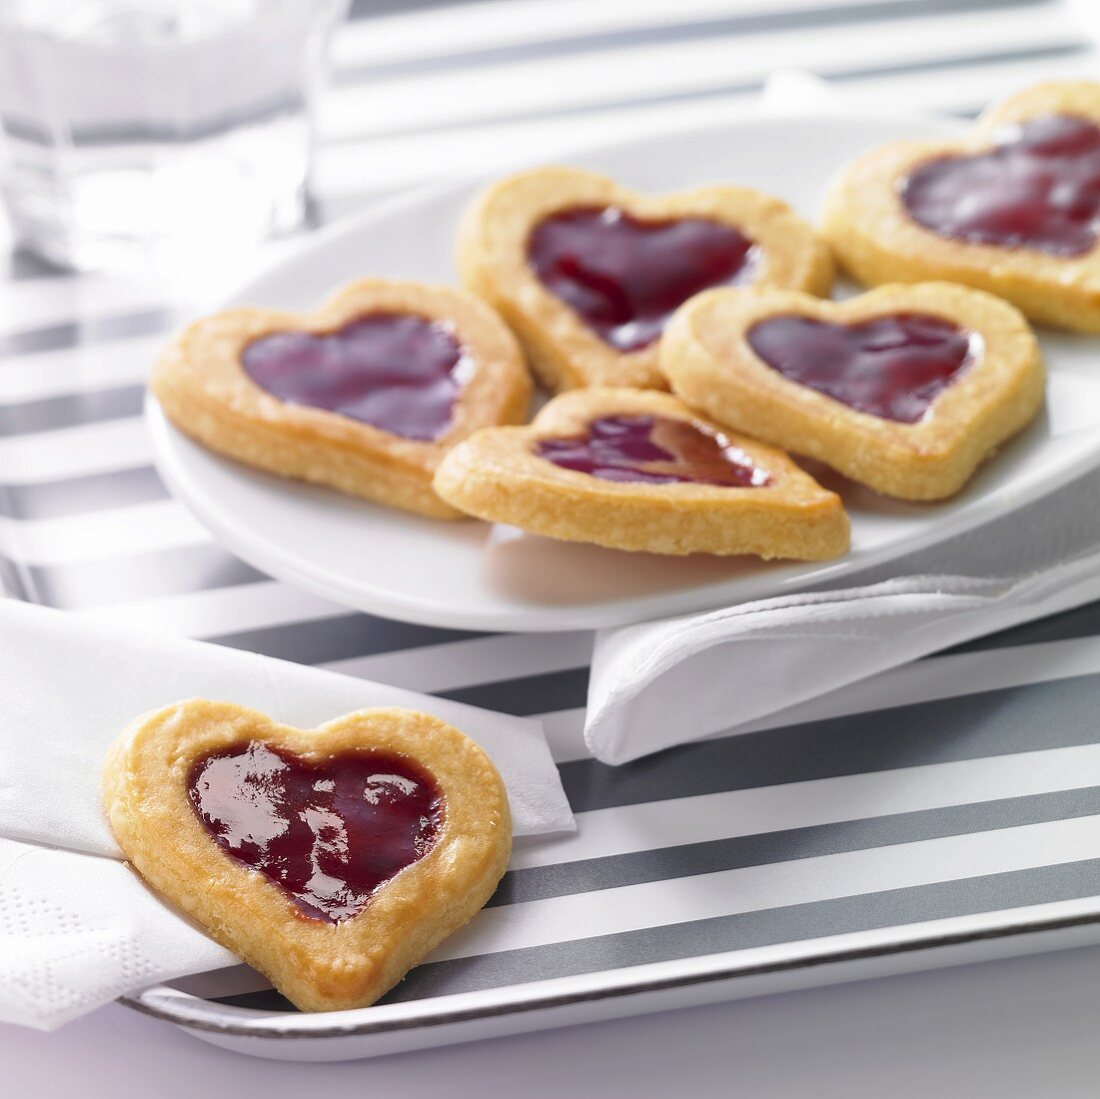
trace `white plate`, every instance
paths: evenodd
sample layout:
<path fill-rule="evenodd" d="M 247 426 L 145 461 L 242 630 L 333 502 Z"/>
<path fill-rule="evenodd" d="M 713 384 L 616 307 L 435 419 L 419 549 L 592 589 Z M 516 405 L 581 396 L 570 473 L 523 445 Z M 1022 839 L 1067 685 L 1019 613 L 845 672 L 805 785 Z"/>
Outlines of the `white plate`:
<path fill-rule="evenodd" d="M 1050 374 L 1047 409 L 1042 418 L 983 469 L 960 496 L 943 505 L 910 505 L 890 501 L 837 481 L 852 519 L 852 550 L 841 559 L 823 564 L 767 564 L 748 559 L 664 558 L 558 542 L 473 522 L 443 523 L 421 519 L 269 476 L 209 453 L 172 428 L 154 401 L 147 405 L 159 470 L 175 492 L 231 551 L 266 573 L 336 602 L 392 618 L 438 626 L 509 631 L 534 631 L 604 627 L 735 603 L 841 577 L 983 524 L 1100 464 L 1100 343 L 1085 338 L 1043 333 L 1042 342 Z M 588 151 L 574 161 L 604 171 L 641 190 L 660 191 L 717 181 L 735 181 L 779 194 L 808 216 L 815 217 L 824 186 L 838 168 L 862 149 L 896 138 L 954 135 L 952 123 L 905 117 L 795 117 L 751 119 Z M 452 282 L 454 225 L 478 183 L 461 183 L 394 202 L 324 233 L 234 295 L 232 303 L 308 309 L 346 280 L 369 274 Z"/>

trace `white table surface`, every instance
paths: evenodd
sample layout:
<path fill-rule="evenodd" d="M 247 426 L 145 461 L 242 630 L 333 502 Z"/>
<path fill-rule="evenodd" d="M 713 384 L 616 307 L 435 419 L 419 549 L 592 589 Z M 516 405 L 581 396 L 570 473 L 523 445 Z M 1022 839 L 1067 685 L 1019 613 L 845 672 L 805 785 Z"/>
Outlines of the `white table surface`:
<path fill-rule="evenodd" d="M 263 1061 L 216 1049 L 162 1023 L 113 1004 L 51 1035 L 0 1026 L 0 1091 L 13 1099 L 101 1099 L 182 1099 L 256 1096 L 273 1099 L 369 1094 L 406 1099 L 546 1097 L 784 1097 L 812 1095 L 819 1099 L 889 1095 L 893 1099 L 976 1097 L 1064 1099 L 1096 1095 L 1100 1084 L 1100 947 L 1096 947 L 856 983 L 696 1009 L 365 1061 L 315 1065 Z"/>

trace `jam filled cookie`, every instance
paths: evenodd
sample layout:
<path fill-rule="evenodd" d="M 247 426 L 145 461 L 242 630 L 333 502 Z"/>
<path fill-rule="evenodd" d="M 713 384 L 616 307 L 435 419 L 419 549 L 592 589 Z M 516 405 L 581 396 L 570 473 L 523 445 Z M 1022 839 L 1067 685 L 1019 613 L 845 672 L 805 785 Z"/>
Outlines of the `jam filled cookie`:
<path fill-rule="evenodd" d="M 664 387 L 657 366 L 656 345 L 668 316 L 689 297 L 712 286 L 765 283 L 825 294 L 832 282 L 832 260 L 810 226 L 778 199 L 742 187 L 714 186 L 654 197 L 640 195 L 603 176 L 574 168 L 543 168 L 506 178 L 486 191 L 468 213 L 460 234 L 458 260 L 465 285 L 495 306 L 520 337 L 542 382 L 557 391 L 594 385 Z"/>
<path fill-rule="evenodd" d="M 711 291 L 689 302 L 671 322 L 661 348 L 661 364 L 676 394 L 717 421 L 822 462 L 884 494 L 914 500 L 940 499 L 956 492 L 987 456 L 1034 417 L 1044 401 L 1044 372 L 1037 342 L 1022 315 L 1012 306 L 983 292 L 945 283 L 885 286 L 845 302 L 828 302 L 798 293 L 763 288 L 749 292 Z"/>
<path fill-rule="evenodd" d="M 666 393 L 630 389 L 592 388 L 556 397 L 528 427 L 483 429 L 450 452 L 437 470 L 435 489 L 452 505 L 475 516 L 555 538 L 628 550 L 680 555 L 697 553 L 819 560 L 837 556 L 848 549 L 849 523 L 838 496 L 822 488 L 781 452 L 759 442 L 724 432 Z"/>
<path fill-rule="evenodd" d="M 107 815 L 121 849 L 149 885 L 229 949 L 262 972 L 302 1011 L 337 1010 L 369 1005 L 388 990 L 442 940 L 466 922 L 488 901 L 506 866 L 512 845 L 507 796 L 497 771 L 482 750 L 458 730 L 426 714 L 400 709 L 363 710 L 309 731 L 282 726 L 259 713 L 226 703 L 192 699 L 141 717 L 117 740 L 105 765 L 104 790 Z"/>
<path fill-rule="evenodd" d="M 826 203 L 824 230 L 842 264 L 864 284 L 945 279 L 988 290 L 1014 303 L 1035 320 L 1087 332 L 1100 332 L 1100 83 L 1068 82 L 1039 85 L 1015 96 L 985 113 L 969 140 L 954 142 L 902 141 L 878 148 L 850 164 L 832 187 Z"/>
<path fill-rule="evenodd" d="M 404 282 L 367 279 L 347 286 L 310 315 L 253 308 L 231 309 L 193 323 L 174 339 L 159 360 L 150 386 L 174 425 L 214 450 L 261 469 L 432 517 L 453 518 L 457 515 L 433 494 L 430 482 L 440 458 L 450 446 L 481 427 L 523 421 L 530 394 L 530 383 L 516 339 L 487 305 L 463 291 Z"/>

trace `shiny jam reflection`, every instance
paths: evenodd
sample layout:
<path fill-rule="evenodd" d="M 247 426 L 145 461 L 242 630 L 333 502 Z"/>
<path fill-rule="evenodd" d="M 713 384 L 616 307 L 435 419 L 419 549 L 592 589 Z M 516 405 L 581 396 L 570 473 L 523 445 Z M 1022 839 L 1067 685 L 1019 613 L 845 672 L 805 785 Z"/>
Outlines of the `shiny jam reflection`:
<path fill-rule="evenodd" d="M 534 448 L 536 455 L 560 467 L 609 481 L 657 484 L 693 483 L 727 487 L 751 488 L 768 485 L 772 480 L 767 472 L 756 467 L 749 456 L 722 436 L 687 420 L 649 415 L 614 415 L 592 419 L 582 436 L 539 439 Z"/>
<path fill-rule="evenodd" d="M 189 798 L 196 815 L 218 846 L 233 858 L 265 875 L 287 892 L 302 915 L 334 924 L 360 913 L 378 887 L 429 852 L 436 840 L 443 820 L 443 798 L 431 779 L 404 757 L 386 752 L 353 752 L 334 755 L 315 765 L 283 750 L 255 741 L 196 761 L 189 777 Z"/>
<path fill-rule="evenodd" d="M 1003 128 L 992 151 L 972 156 L 938 158 L 919 167 L 902 183 L 901 198 L 912 219 L 942 236 L 979 244 L 1033 249 L 1060 257 L 1082 256 L 1094 247 L 1100 227 L 1100 128 L 1087 119 L 1063 115 L 1048 115 Z"/>
<path fill-rule="evenodd" d="M 756 323 L 747 334 L 748 343 L 759 358 L 788 379 L 814 389 L 857 410 L 897 422 L 914 423 L 923 418 L 933 401 L 967 368 L 981 356 L 982 339 L 942 317 L 924 314 L 899 314 L 875 318 L 859 324 L 842 325 L 793 314 L 768 318 Z"/>
<path fill-rule="evenodd" d="M 357 319 L 332 332 L 282 331 L 263 336 L 246 345 L 240 358 L 243 369 L 256 384 L 287 403 L 315 407 L 345 416 L 408 439 L 433 442 L 451 426 L 454 404 L 473 371 L 473 363 L 447 325 L 418 316 L 392 313 L 375 313 Z"/>
<path fill-rule="evenodd" d="M 643 221 L 616 207 L 580 207 L 553 214 L 535 226 L 528 243 L 528 261 L 541 282 L 576 313 L 607 343 L 623 353 L 641 349 L 656 341 L 672 313 L 689 298 L 707 288 L 751 281 L 758 251 L 751 240 L 732 227 L 710 219 L 690 218 Z"/>

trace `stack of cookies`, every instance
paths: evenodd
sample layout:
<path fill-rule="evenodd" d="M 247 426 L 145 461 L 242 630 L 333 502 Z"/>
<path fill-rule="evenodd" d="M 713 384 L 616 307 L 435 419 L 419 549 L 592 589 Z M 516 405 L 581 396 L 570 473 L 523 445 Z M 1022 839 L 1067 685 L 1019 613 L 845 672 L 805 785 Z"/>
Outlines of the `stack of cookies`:
<path fill-rule="evenodd" d="M 373 279 L 356 282 L 308 316 L 238 308 L 194 323 L 163 353 L 151 385 L 175 425 L 215 450 L 260 468 L 436 518 L 472 516 L 549 536 L 629 550 L 822 560 L 847 552 L 850 526 L 841 498 L 788 455 L 802 457 L 886 496 L 914 501 L 941 501 L 958 492 L 987 458 L 1037 416 L 1046 388 L 1040 350 L 1028 319 L 1084 332 L 1100 332 L 1100 84 L 1072 81 L 1031 88 L 986 113 L 965 142 L 899 142 L 860 156 L 830 186 L 821 225 L 816 229 L 777 198 L 739 186 L 709 186 L 664 196 L 640 195 L 599 174 L 572 168 L 540 168 L 499 181 L 478 198 L 461 225 L 457 246 L 463 290 Z M 873 290 L 841 302 L 828 300 L 837 268 Z M 529 424 L 530 372 L 553 396 Z"/>

